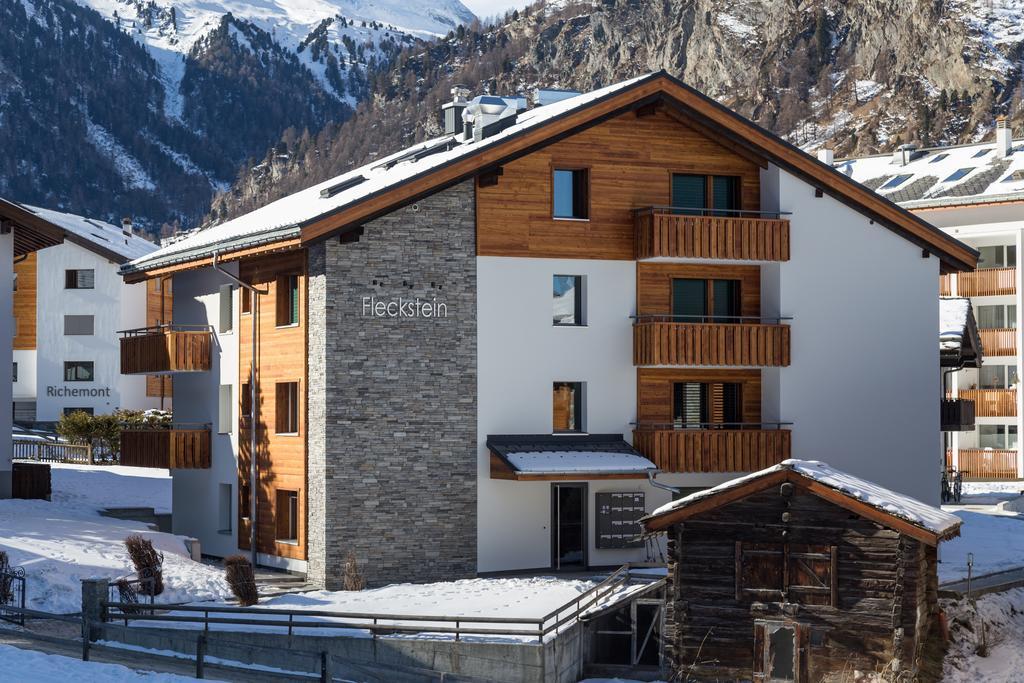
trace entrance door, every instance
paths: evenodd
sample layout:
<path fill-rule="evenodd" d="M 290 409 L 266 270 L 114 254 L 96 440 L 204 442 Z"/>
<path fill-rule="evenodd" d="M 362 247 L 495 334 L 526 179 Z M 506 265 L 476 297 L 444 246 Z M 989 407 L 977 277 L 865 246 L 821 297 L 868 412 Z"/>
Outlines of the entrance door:
<path fill-rule="evenodd" d="M 806 635 L 806 628 L 799 624 L 780 622 L 757 622 L 755 626 L 754 663 L 754 680 L 769 683 L 803 683 L 807 680 L 806 651 L 801 651 L 801 634 Z"/>
<path fill-rule="evenodd" d="M 587 487 L 584 483 L 560 484 L 552 484 L 552 568 L 557 570 L 568 569 L 585 569 L 587 565 L 587 538 L 586 509 Z"/>

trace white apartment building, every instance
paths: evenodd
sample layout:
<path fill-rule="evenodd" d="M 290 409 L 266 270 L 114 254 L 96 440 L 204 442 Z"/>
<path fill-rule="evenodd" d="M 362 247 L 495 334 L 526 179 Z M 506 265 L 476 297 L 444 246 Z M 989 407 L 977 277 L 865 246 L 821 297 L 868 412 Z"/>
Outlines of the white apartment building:
<path fill-rule="evenodd" d="M 89 218 L 28 206 L 21 207 L 35 216 L 61 228 L 66 237 L 63 243 L 15 259 L 13 306 L 14 319 L 12 419 L 20 423 L 55 423 L 63 413 L 78 410 L 99 414 L 122 408 L 143 409 L 161 407 L 159 395 L 147 396 L 147 378 L 120 374 L 119 330 L 146 326 L 146 285 L 125 284 L 118 271 L 121 264 L 155 251 L 158 246 L 132 231 L 130 221 L 119 227 Z"/>
<path fill-rule="evenodd" d="M 994 140 L 969 145 L 926 148 L 905 145 L 891 154 L 833 162 L 836 168 L 979 251 L 977 271 L 942 276 L 939 289 L 942 296 L 970 297 L 985 357 L 981 368 L 966 368 L 945 377 L 947 397 L 975 401 L 976 429 L 946 434 L 947 464 L 972 478 L 1024 478 L 1024 457 L 1018 441 L 1023 413 L 1019 385 L 1021 361 L 1022 270 L 1018 266 L 1018 255 L 1024 247 L 1024 141 L 1014 141 L 1005 120 L 999 120 Z"/>
<path fill-rule="evenodd" d="M 456 98 L 446 106 L 446 133 L 174 243 L 123 267 L 128 282 L 173 278 L 173 325 L 155 334 L 124 338 L 125 372 L 173 372 L 175 420 L 194 424 L 124 440 L 123 459 L 174 470 L 174 531 L 196 536 L 209 553 L 256 550 L 259 562 L 308 571 L 311 581 L 337 586 L 346 555 L 353 552 L 372 584 L 524 569 L 575 569 L 648 559 L 638 520 L 682 490 L 707 487 L 792 457 L 821 461 L 924 501 L 938 503 L 941 476 L 936 285 L 942 273 L 973 269 L 977 252 L 662 72 L 529 109 L 517 98 Z"/>

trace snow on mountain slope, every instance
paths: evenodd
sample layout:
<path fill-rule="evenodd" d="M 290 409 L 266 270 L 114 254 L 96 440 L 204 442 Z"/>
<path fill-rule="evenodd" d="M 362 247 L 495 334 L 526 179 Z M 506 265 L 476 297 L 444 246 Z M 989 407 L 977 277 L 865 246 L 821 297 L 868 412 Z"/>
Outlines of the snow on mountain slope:
<path fill-rule="evenodd" d="M 411 37 L 428 38 L 446 34 L 461 24 L 468 24 L 476 17 L 458 0 L 386 0 L 379 2 L 364 0 L 260 0 L 254 3 L 235 0 L 76 0 L 80 5 L 94 9 L 145 46 L 159 66 L 166 93 L 166 110 L 171 117 L 180 118 L 184 105 L 180 92 L 180 84 L 185 72 L 184 59 L 198 40 L 217 27 L 225 14 L 249 22 L 270 33 L 280 45 L 296 53 L 326 87 L 340 98 L 346 99 L 329 77 L 324 52 L 304 49 L 320 35 L 334 51 L 341 65 L 363 65 L 381 53 L 381 45 L 386 41 L 397 43 L 407 42 Z"/>

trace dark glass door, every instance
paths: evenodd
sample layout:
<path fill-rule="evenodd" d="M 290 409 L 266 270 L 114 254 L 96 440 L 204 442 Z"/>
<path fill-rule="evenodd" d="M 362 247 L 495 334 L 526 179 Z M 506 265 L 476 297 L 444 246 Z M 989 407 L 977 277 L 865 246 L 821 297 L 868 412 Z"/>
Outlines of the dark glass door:
<path fill-rule="evenodd" d="M 671 186 L 671 206 L 681 210 L 677 212 L 683 214 L 703 215 L 707 206 L 707 177 L 703 175 L 673 174 Z"/>
<path fill-rule="evenodd" d="M 557 570 L 568 569 L 584 569 L 587 565 L 586 484 L 553 484 L 552 489 L 552 568 Z"/>

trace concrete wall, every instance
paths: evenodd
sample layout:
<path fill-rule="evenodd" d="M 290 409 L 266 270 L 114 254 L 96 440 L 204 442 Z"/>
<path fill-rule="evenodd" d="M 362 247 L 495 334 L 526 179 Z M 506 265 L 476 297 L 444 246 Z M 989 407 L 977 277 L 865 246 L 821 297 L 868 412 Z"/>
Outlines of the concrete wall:
<path fill-rule="evenodd" d="M 558 381 L 584 381 L 584 428 L 591 433 L 616 433 L 629 438 L 636 415 L 636 371 L 632 359 L 632 316 L 635 312 L 636 264 L 631 261 L 481 257 L 477 258 L 479 337 L 478 422 L 477 426 L 478 526 L 478 571 L 551 567 L 551 484 L 547 482 L 522 482 L 491 479 L 486 437 L 497 434 L 550 434 L 552 430 L 552 383 Z M 594 533 L 595 492 L 645 492 L 648 511 L 670 500 L 669 494 L 640 480 L 590 481 L 588 488 L 589 562 L 593 565 L 613 565 L 645 559 L 644 549 L 597 550 Z M 584 327 L 559 327 L 552 324 L 553 301 L 552 279 L 555 274 L 584 276 Z"/>
<path fill-rule="evenodd" d="M 0 344 L 8 357 L 12 357 L 13 329 L 13 246 L 14 238 L 13 231 L 9 231 L 5 234 L 0 234 L 0 304 Z M 12 481 L 11 474 L 11 442 L 10 437 L 12 426 L 12 410 L 0 409 L 0 434 L 4 435 L 0 447 L 0 499 L 10 498 Z M 10 406 L 12 402 L 12 364 L 8 363 L 0 363 L 0 406 Z"/>
<path fill-rule="evenodd" d="M 937 330 L 939 261 L 936 257 L 922 258 L 921 248 L 826 195 L 817 199 L 811 187 L 782 171 L 778 172 L 778 208 L 791 213 L 791 261 L 780 266 L 778 298 L 782 315 L 792 316 L 792 365 L 779 371 L 780 419 L 793 422 L 793 457 L 816 459 L 931 504 L 940 503 L 941 441 L 937 400 L 939 394 Z"/>
<path fill-rule="evenodd" d="M 18 364 L 18 381 L 13 382 L 13 401 L 35 401 L 37 394 L 37 369 L 36 365 L 37 350 L 13 350 L 13 361 Z"/>
<path fill-rule="evenodd" d="M 309 253 L 309 431 L 308 462 L 310 579 L 337 588 L 346 554 L 353 551 L 371 584 L 405 580 L 440 580 L 472 575 L 476 568 L 476 419 L 477 409 L 475 215 L 473 182 L 466 182 L 368 223 L 358 242 L 342 244 L 335 238 L 312 246 Z M 400 298 L 444 303 L 448 315 L 439 317 L 387 317 L 365 309 L 370 297 L 386 305 Z"/>
<path fill-rule="evenodd" d="M 211 324 L 215 332 L 210 372 L 176 373 L 173 380 L 174 399 L 174 421 L 180 423 L 211 423 L 211 468 L 195 470 L 173 470 L 173 532 L 199 538 L 203 553 L 224 556 L 238 552 L 237 532 L 238 506 L 237 474 L 238 399 L 238 352 L 239 296 L 237 286 L 233 291 L 234 328 L 229 332 L 219 332 L 219 286 L 229 283 L 223 276 L 208 268 L 176 274 L 173 281 L 174 300 L 173 315 L 175 324 Z M 218 433 L 219 386 L 232 385 L 232 432 Z M 228 528 L 222 528 L 220 519 L 221 483 L 231 486 L 231 513 Z M 237 264 L 226 264 L 224 268 L 237 274 Z"/>

